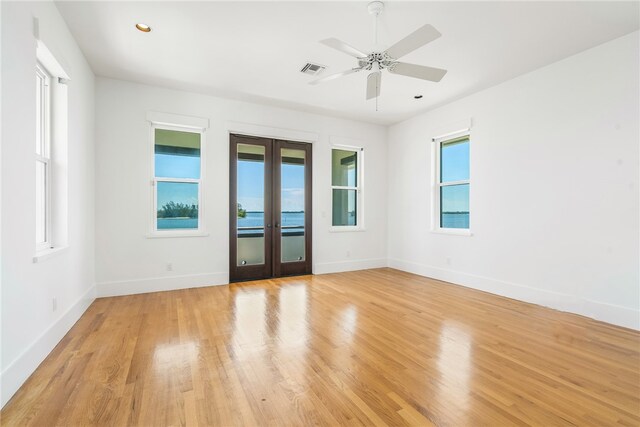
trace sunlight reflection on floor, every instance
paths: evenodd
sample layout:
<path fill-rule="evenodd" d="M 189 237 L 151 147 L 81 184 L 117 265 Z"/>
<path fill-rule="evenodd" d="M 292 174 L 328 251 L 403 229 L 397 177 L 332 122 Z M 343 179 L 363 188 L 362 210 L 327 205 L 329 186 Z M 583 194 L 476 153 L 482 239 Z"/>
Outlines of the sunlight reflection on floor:
<path fill-rule="evenodd" d="M 450 322 L 445 322 L 442 326 L 439 340 L 438 369 L 440 373 L 438 395 L 441 402 L 450 402 L 451 405 L 455 405 L 457 411 L 461 414 L 468 414 L 470 406 L 469 396 L 470 388 L 471 363 L 472 351 L 470 335 L 462 328 L 465 326 Z"/>

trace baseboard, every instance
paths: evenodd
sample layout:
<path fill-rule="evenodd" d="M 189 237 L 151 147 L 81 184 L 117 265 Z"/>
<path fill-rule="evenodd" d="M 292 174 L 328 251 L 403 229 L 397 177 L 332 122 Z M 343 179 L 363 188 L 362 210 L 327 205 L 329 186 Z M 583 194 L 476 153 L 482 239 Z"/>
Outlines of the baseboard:
<path fill-rule="evenodd" d="M 640 311 L 629 308 L 578 297 L 572 295 L 534 288 L 481 276 L 449 270 L 427 265 L 395 259 L 388 259 L 389 267 L 423 276 L 440 280 L 506 297 L 555 309 L 585 316 L 612 324 L 633 329 L 640 330 Z"/>
<path fill-rule="evenodd" d="M 338 262 L 322 263 L 315 263 L 313 274 L 324 274 L 360 270 L 385 267 L 387 266 L 387 259 L 366 259 L 364 260 L 342 261 Z"/>
<path fill-rule="evenodd" d="M 103 297 L 116 296 L 155 292 L 219 285 L 229 284 L 229 276 L 227 272 L 223 273 L 211 273 L 149 278 L 121 281 L 102 282 L 97 284 L 97 297 Z"/>
<path fill-rule="evenodd" d="M 56 321 L 46 330 L 26 349 L 13 361 L 6 368 L 0 375 L 0 407 L 3 407 L 48 355 L 78 320 L 95 299 L 96 291 L 96 286 L 93 285 Z"/>
<path fill-rule="evenodd" d="M 211 273 L 150 278 L 119 281 L 101 282 L 97 284 L 97 297 L 104 297 L 128 295 L 144 293 L 174 290 L 209 286 L 224 285 L 229 283 L 229 274 L 225 272 L 223 273 Z M 317 263 L 314 267 L 314 274 L 322 274 L 378 268 L 387 266 L 387 259 L 368 259 L 366 260 L 358 260 L 327 263 Z"/>

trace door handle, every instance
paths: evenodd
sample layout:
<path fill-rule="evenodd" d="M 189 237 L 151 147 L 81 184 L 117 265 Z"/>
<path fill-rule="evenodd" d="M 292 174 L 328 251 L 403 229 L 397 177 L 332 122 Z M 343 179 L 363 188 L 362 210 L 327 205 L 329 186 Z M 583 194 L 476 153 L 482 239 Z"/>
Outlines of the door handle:
<path fill-rule="evenodd" d="M 280 224 L 276 222 L 275 227 L 275 228 L 279 228 L 280 226 Z"/>
<path fill-rule="evenodd" d="M 267 224 L 267 228 L 271 228 L 272 227 L 271 224 Z"/>

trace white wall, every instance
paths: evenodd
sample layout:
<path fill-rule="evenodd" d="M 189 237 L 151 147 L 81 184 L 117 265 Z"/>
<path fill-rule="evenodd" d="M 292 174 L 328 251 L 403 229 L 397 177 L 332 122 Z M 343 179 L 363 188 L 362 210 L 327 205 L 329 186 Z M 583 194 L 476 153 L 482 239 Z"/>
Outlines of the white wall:
<path fill-rule="evenodd" d="M 640 328 L 639 253 L 639 33 L 635 32 L 391 127 L 388 133 L 389 265 L 400 269 L 592 317 L 632 328 Z M 430 233 L 431 138 L 457 127 L 472 118 L 470 219 L 473 236 L 469 237 Z"/>
<path fill-rule="evenodd" d="M 3 405 L 53 348 L 94 299 L 94 76 L 57 10 L 52 2 L 1 2 L 2 60 L 2 137 L 1 192 L 2 278 L 1 405 Z M 38 17 L 40 38 L 55 55 L 68 72 L 72 80 L 68 88 L 69 111 L 68 132 L 68 248 L 51 258 L 34 265 L 35 243 L 35 171 L 34 152 L 35 130 L 35 86 L 36 42 L 33 29 L 33 17 Z M 57 310 L 53 311 L 52 299 L 57 298 Z"/>
<path fill-rule="evenodd" d="M 96 273 L 99 296 L 228 283 L 229 237 L 228 228 L 229 130 L 245 131 L 263 135 L 315 141 L 313 145 L 313 264 L 315 273 L 386 266 L 386 131 L 384 127 L 323 116 L 103 78 L 98 78 L 96 117 L 97 130 L 96 235 Z M 146 115 L 150 111 L 207 118 L 211 121 L 206 137 L 204 200 L 205 209 L 204 222 L 208 236 L 183 238 L 147 238 L 151 222 L 151 187 L 152 149 Z M 351 139 L 365 148 L 365 213 L 366 231 L 331 233 L 330 143 L 344 138 Z M 166 271 L 166 263 L 172 263 L 173 271 Z"/>

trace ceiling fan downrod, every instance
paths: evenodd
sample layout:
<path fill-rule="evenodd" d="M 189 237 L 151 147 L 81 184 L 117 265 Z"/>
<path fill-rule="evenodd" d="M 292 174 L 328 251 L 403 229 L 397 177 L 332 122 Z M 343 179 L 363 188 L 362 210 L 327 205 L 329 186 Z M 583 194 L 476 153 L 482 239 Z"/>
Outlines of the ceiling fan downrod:
<path fill-rule="evenodd" d="M 368 4 L 367 8 L 369 13 L 375 17 L 374 22 L 374 43 L 375 49 L 378 49 L 378 19 L 379 15 L 383 12 L 384 8 L 384 3 L 381 1 L 373 1 Z"/>

